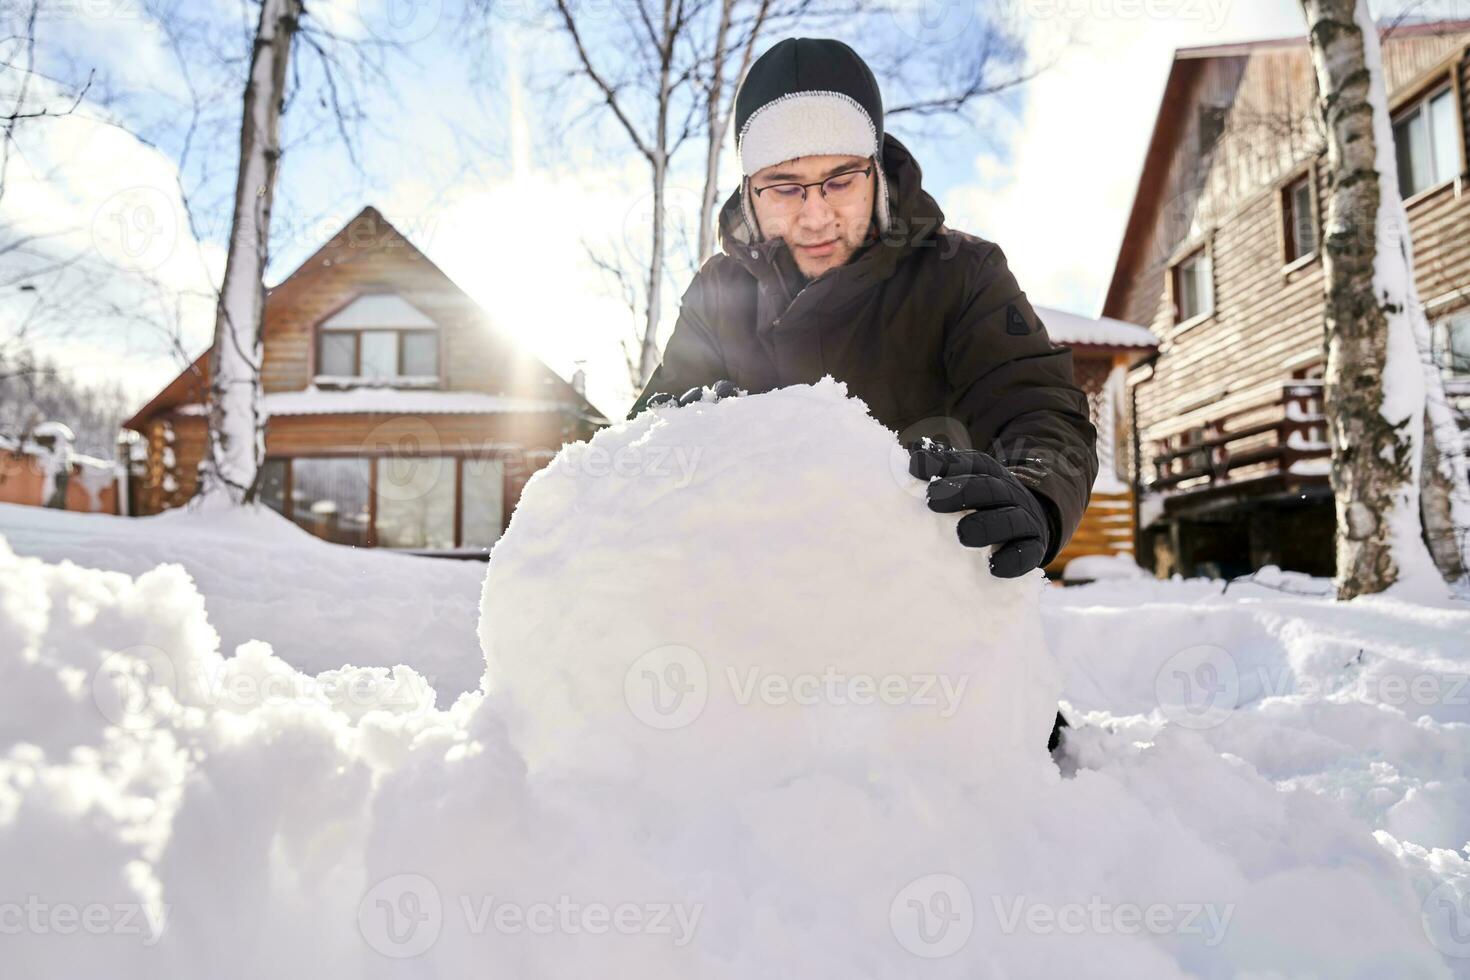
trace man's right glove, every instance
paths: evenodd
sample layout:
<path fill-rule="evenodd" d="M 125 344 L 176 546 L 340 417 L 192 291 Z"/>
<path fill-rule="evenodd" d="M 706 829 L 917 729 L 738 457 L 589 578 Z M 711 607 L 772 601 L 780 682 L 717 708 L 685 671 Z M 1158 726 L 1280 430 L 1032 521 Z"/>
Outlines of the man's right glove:
<path fill-rule="evenodd" d="M 1051 539 L 1050 523 L 1041 500 L 995 458 L 981 451 L 951 449 L 940 445 L 916 443 L 910 446 L 910 475 L 928 481 L 927 494 L 929 509 L 943 514 L 969 510 L 975 511 L 961 519 L 956 528 L 961 543 L 970 547 L 996 546 L 990 560 L 991 571 L 998 577 L 1015 578 L 1040 566 Z"/>
<path fill-rule="evenodd" d="M 705 387 L 696 387 L 690 389 L 677 398 L 670 394 L 661 392 L 650 395 L 645 404 L 646 409 L 669 406 L 682 407 L 704 399 Z M 715 401 L 736 396 L 740 393 L 733 381 L 721 380 L 709 386 Z"/>

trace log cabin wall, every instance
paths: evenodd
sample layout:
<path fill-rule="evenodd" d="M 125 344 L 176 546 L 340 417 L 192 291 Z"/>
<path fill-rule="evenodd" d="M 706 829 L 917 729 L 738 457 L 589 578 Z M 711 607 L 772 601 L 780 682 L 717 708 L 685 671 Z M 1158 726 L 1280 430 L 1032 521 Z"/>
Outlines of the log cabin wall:
<path fill-rule="evenodd" d="M 1219 49 L 1178 55 L 1160 112 L 1157 129 L 1103 314 L 1149 326 L 1161 340 L 1158 360 L 1130 376 L 1143 455 L 1139 474 L 1146 487 L 1169 472 L 1155 464 L 1160 448 L 1218 434 L 1224 428 L 1249 432 L 1293 417 L 1289 382 L 1313 377 L 1322 360 L 1323 280 L 1317 253 L 1294 261 L 1286 253 L 1286 188 L 1305 176 L 1313 188 L 1313 219 L 1320 242 L 1326 186 L 1323 136 L 1315 102 L 1315 78 L 1305 42 Z M 1458 94 L 1460 174 L 1407 200 L 1419 287 L 1432 321 L 1470 302 L 1470 194 L 1465 190 L 1466 131 L 1470 129 L 1470 71 L 1465 60 L 1470 30 L 1387 36 L 1383 53 L 1392 109 L 1398 110 L 1448 79 Z M 1213 312 L 1180 323 L 1173 271 L 1181 259 L 1200 250 L 1210 256 Z M 1283 469 L 1290 456 L 1270 457 L 1269 445 L 1285 443 L 1287 431 L 1279 426 L 1223 448 L 1237 461 L 1262 460 L 1230 470 L 1227 482 L 1241 483 Z M 1187 482 L 1165 489 L 1170 509 L 1189 498 Z M 1325 487 L 1325 473 L 1312 478 Z"/>

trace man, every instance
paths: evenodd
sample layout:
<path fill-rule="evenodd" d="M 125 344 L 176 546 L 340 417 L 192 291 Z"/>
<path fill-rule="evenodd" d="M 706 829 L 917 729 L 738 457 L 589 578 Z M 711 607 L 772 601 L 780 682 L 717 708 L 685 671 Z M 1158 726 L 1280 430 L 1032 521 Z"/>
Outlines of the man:
<path fill-rule="evenodd" d="M 854 50 L 834 39 L 793 38 L 776 44 L 752 65 L 735 98 L 736 144 L 744 179 L 718 216 L 722 251 L 709 259 L 690 282 L 663 359 L 630 414 L 653 404 L 696 400 L 712 385 L 714 397 L 813 382 L 830 373 L 911 447 L 910 473 L 928 481 L 928 506 L 939 512 L 971 511 L 957 524 L 960 545 L 994 548 L 989 562 L 996 576 L 1015 577 L 1050 563 L 1079 525 L 1097 472 L 1096 439 L 1085 396 L 1074 383 L 1070 350 L 1054 347 L 996 244 L 944 227 L 942 211 L 921 186 L 921 169 L 901 142 L 883 132 L 882 100 L 875 76 Z M 939 434 L 950 446 L 914 441 Z"/>

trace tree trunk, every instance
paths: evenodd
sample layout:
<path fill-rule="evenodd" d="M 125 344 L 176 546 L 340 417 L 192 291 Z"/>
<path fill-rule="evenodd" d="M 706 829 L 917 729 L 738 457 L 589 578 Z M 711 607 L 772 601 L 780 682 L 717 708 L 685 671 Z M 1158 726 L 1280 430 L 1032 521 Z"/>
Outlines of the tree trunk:
<path fill-rule="evenodd" d="M 639 359 L 639 374 L 635 388 L 635 396 L 649 380 L 661 360 L 657 338 L 660 315 L 664 249 L 664 200 L 667 166 L 667 162 L 661 146 L 656 154 L 653 170 L 653 183 L 652 250 L 648 273 L 646 318 Z M 660 113 L 661 119 L 665 112 L 661 107 Z"/>
<path fill-rule="evenodd" d="M 1365 0 L 1303 0 L 1327 135 L 1330 184 L 1324 243 L 1326 364 L 1324 386 L 1336 512 L 1336 586 L 1339 599 L 1380 592 L 1398 583 L 1423 584 L 1437 578 L 1421 536 L 1419 484 L 1425 404 L 1425 384 L 1418 333 L 1428 334 L 1415 288 L 1407 220 L 1397 188 L 1397 172 L 1378 34 Z"/>
<path fill-rule="evenodd" d="M 203 494 L 224 497 L 236 505 L 250 500 L 264 453 L 265 416 L 259 376 L 265 291 L 263 279 L 268 257 L 270 216 L 279 155 L 279 128 L 290 49 L 301 14 L 300 0 L 263 0 L 244 96 L 236 196 L 224 278 L 219 297 L 211 362 L 209 433 L 210 450 L 205 463 Z"/>
<path fill-rule="evenodd" d="M 1424 457 L 1421 485 L 1421 508 L 1426 541 L 1435 564 L 1445 581 L 1453 584 L 1465 578 L 1470 561 L 1470 493 L 1466 489 L 1466 464 L 1463 438 L 1443 393 L 1443 380 L 1431 358 L 1429 364 L 1428 386 L 1430 390 L 1424 424 Z M 1443 408 L 1443 412 L 1434 411 L 1436 404 Z"/>
<path fill-rule="evenodd" d="M 702 194 L 698 244 L 698 262 L 701 267 L 713 253 L 715 247 L 718 200 L 718 168 L 724 136 L 729 120 L 724 111 L 725 52 L 732 11 L 736 0 L 720 0 L 720 13 L 713 50 L 710 87 L 706 94 L 705 123 L 707 133 L 704 183 Z"/>

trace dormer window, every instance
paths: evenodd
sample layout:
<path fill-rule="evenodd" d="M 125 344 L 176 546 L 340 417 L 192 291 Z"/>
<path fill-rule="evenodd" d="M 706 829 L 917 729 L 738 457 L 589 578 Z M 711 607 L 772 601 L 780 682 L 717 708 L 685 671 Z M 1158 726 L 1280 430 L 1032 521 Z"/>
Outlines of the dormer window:
<path fill-rule="evenodd" d="M 318 333 L 316 382 L 327 385 L 381 384 L 437 385 L 440 372 L 439 330 L 437 324 L 396 294 L 373 294 L 359 297 L 323 322 Z"/>

